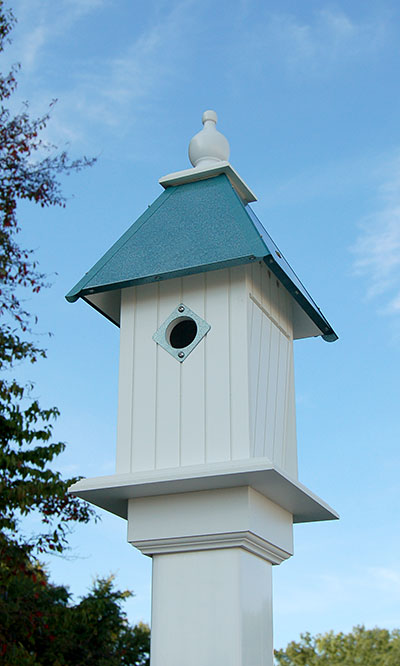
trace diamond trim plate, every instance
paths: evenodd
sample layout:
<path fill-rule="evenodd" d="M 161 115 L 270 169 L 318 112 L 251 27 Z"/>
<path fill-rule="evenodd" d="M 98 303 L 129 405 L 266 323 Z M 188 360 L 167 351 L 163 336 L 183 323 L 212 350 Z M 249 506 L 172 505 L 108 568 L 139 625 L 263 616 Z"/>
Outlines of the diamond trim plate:
<path fill-rule="evenodd" d="M 185 360 L 210 330 L 211 326 L 203 319 L 183 303 L 180 303 L 153 335 L 152 339 L 177 360 L 181 363 Z M 188 318 L 191 319 L 197 324 L 197 332 L 195 337 L 191 343 L 185 347 L 181 348 L 175 348 L 167 341 L 167 333 L 170 326 L 174 321 L 183 320 Z"/>

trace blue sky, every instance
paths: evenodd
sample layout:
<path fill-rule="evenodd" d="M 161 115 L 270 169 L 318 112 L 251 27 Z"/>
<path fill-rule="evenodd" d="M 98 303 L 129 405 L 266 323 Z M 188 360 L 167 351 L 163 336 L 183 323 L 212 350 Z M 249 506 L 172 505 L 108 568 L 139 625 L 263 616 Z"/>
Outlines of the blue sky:
<path fill-rule="evenodd" d="M 279 0 L 195 1 L 72 0 L 16 0 L 11 4 L 18 19 L 11 45 L 3 56 L 2 71 L 17 60 L 22 66 L 13 108 L 19 111 L 23 100 L 29 100 L 33 114 L 43 114 L 52 98 L 58 98 L 45 138 L 75 155 L 98 155 L 96 167 L 66 180 L 67 209 L 44 211 L 21 205 L 22 241 L 35 249 L 43 270 L 50 274 L 54 286 L 28 304 L 38 313 L 41 338 L 48 349 L 48 360 L 29 372 L 43 404 L 56 404 L 62 410 L 55 435 L 69 444 L 58 465 L 65 474 L 91 476 L 113 473 L 117 398 L 118 330 L 84 303 L 67 304 L 63 296 L 160 193 L 159 176 L 188 167 L 187 148 L 190 137 L 200 129 L 202 111 L 212 107 L 219 115 L 218 127 L 231 142 L 231 162 L 258 197 L 255 211 L 341 338 L 333 345 L 314 339 L 296 342 L 295 349 L 300 480 L 340 512 L 340 522 L 295 526 L 295 557 L 274 570 L 275 643 L 278 648 L 305 631 L 350 630 L 355 623 L 392 628 L 399 624 L 400 602 L 399 526 L 400 424 L 399 383 L 400 303 L 400 61 L 400 6 L 394 0 L 335 2 Z M 104 514 L 101 523 L 78 529 L 71 538 L 71 557 L 47 561 L 53 580 L 67 584 L 77 597 L 85 591 L 93 576 L 116 572 L 118 586 L 133 589 L 137 595 L 127 604 L 131 621 L 150 618 L 150 561 L 127 544 L 125 522 Z"/>

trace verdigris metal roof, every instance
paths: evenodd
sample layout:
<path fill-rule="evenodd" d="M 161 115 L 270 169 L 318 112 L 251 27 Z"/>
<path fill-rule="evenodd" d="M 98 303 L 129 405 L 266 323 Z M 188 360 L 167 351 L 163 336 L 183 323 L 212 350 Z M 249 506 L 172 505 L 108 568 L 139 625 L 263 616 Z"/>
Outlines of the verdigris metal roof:
<path fill-rule="evenodd" d="M 249 205 L 244 205 L 225 174 L 214 177 L 167 188 L 156 200 L 85 275 L 65 297 L 71 303 L 82 297 L 96 307 L 116 323 L 116 319 L 99 306 L 94 295 L 103 294 L 126 287 L 244 264 L 262 259 L 288 290 L 301 308 L 314 323 L 325 340 L 332 341 L 338 339 L 333 330 L 278 249 Z"/>

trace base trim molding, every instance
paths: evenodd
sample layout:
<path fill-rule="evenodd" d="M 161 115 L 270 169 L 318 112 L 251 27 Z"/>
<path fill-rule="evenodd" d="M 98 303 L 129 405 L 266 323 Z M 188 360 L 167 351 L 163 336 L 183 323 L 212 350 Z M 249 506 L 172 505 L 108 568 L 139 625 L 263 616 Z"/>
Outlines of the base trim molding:
<path fill-rule="evenodd" d="M 136 540 L 130 542 L 133 546 L 137 548 L 144 554 L 150 556 L 161 554 L 167 554 L 229 548 L 241 548 L 268 561 L 272 564 L 277 565 L 289 558 L 293 554 L 278 547 L 253 533 L 248 531 L 235 532 L 205 535 L 199 535 L 180 537 L 172 537 L 157 539 Z"/>

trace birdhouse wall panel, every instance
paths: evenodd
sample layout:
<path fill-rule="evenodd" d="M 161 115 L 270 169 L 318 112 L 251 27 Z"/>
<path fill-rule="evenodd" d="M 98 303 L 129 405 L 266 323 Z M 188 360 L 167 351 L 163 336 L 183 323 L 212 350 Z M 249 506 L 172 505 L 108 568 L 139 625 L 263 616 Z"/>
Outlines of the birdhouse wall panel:
<path fill-rule="evenodd" d="M 268 269 L 266 267 L 262 267 L 262 271 L 267 278 L 270 286 L 270 296 L 269 305 L 263 299 L 263 305 L 270 309 L 272 317 L 276 319 L 279 326 L 290 336 L 290 326 L 291 322 L 288 321 L 286 316 L 285 299 L 281 294 L 284 288 L 274 275 L 268 273 Z"/>
<path fill-rule="evenodd" d="M 131 445 L 127 446 L 126 443 L 131 442 L 132 436 L 133 385 L 134 380 L 133 367 L 134 346 L 132 333 L 135 327 L 136 299 L 136 290 L 133 288 L 122 290 L 121 298 L 120 341 L 119 374 L 119 385 L 117 443 L 116 473 L 125 473 L 131 470 Z"/>
<path fill-rule="evenodd" d="M 274 420 L 273 452 L 272 458 L 279 467 L 284 468 L 285 464 L 286 438 L 286 425 L 288 396 L 290 392 L 289 381 L 288 366 L 291 343 L 279 330 L 277 333 L 279 338 L 277 346 L 277 370 L 276 397 Z"/>
<path fill-rule="evenodd" d="M 295 390 L 294 368 L 293 357 L 293 346 L 291 345 L 289 349 L 288 380 L 287 402 L 286 411 L 286 417 L 285 421 L 286 427 L 284 443 L 285 443 L 283 467 L 293 478 L 297 479 L 298 475 L 297 441 L 296 432 Z"/>
<path fill-rule="evenodd" d="M 187 465 L 204 464 L 206 460 L 205 446 L 205 349 L 207 337 L 186 360 L 181 366 L 182 379 L 181 392 L 181 465 Z M 202 273 L 186 277 L 183 281 L 182 302 L 187 303 L 194 312 L 204 319 L 206 292 L 206 275 Z"/>
<path fill-rule="evenodd" d="M 247 273 L 248 285 L 249 289 L 258 300 L 262 303 L 265 296 L 264 291 L 265 287 L 269 288 L 269 284 L 265 285 L 263 283 L 262 277 L 261 262 L 255 262 L 255 263 L 247 265 Z"/>
<path fill-rule="evenodd" d="M 261 311 L 257 309 L 254 303 L 249 300 L 248 305 L 248 326 L 249 334 L 248 355 L 249 389 L 250 430 L 251 452 L 251 457 L 257 456 L 255 442 L 255 432 L 258 400 L 257 395 L 257 391 L 259 387 L 258 383 L 258 379 L 260 368 L 261 332 L 262 322 Z"/>
<path fill-rule="evenodd" d="M 249 298 L 248 313 L 249 341 L 248 349 L 250 424 L 250 443 L 251 457 L 266 457 L 291 474 L 297 477 L 297 452 L 295 418 L 293 358 L 293 329 L 292 300 L 286 289 L 271 273 L 264 264 L 258 262 L 247 267 L 247 285 Z"/>
<path fill-rule="evenodd" d="M 290 340 L 293 341 L 294 337 L 294 316 L 293 311 L 295 302 L 294 302 L 292 297 L 286 289 L 280 282 L 277 283 L 281 286 L 277 287 L 279 297 L 281 317 L 280 321 L 281 325 L 286 331 Z M 268 269 L 265 267 L 263 272 L 268 273 Z"/>
<path fill-rule="evenodd" d="M 229 345 L 230 341 L 229 320 L 229 270 L 206 273 L 206 295 L 205 318 L 211 325 L 211 330 L 207 338 L 205 348 L 205 356 L 206 402 L 205 406 L 206 436 L 206 462 L 217 462 L 231 459 L 230 368 L 230 360 Z"/>
<path fill-rule="evenodd" d="M 251 418 L 251 449 L 253 457 L 265 456 L 273 461 L 275 416 L 277 393 L 279 331 L 256 304 L 251 301 L 249 317 L 250 339 L 250 354 L 249 363 Z"/>
<path fill-rule="evenodd" d="M 134 377 L 133 391 L 132 432 L 131 442 L 132 446 L 132 470 L 138 471 L 151 469 L 155 468 L 156 454 L 155 448 L 156 438 L 156 401 L 158 376 L 157 359 L 157 351 L 151 336 L 158 326 L 157 314 L 158 310 L 158 286 L 156 282 L 136 288 L 136 307 L 135 326 L 133 331 L 134 359 L 133 366 L 130 370 Z"/>
<path fill-rule="evenodd" d="M 250 457 L 249 383 L 248 378 L 248 356 L 247 352 L 248 342 L 248 336 L 247 305 L 249 300 L 244 267 L 239 267 L 230 270 L 229 306 L 230 348 L 230 398 L 231 426 L 231 456 L 234 461 Z"/>
<path fill-rule="evenodd" d="M 291 339 L 293 339 L 293 299 L 282 284 L 276 278 L 266 266 L 263 262 L 258 262 L 247 266 L 247 279 L 250 296 L 261 308 L 268 317 Z"/>
<path fill-rule="evenodd" d="M 159 469 L 180 466 L 180 457 L 181 423 L 180 419 L 181 407 L 181 374 L 182 368 L 180 363 L 158 345 L 152 341 L 152 353 L 156 353 L 156 402 L 154 412 L 156 423 L 155 433 L 156 437 L 155 446 L 155 467 Z M 182 279 L 163 281 L 157 285 L 157 324 L 151 334 L 161 325 L 182 299 Z"/>
<path fill-rule="evenodd" d="M 255 379 L 256 408 L 254 428 L 254 454 L 256 457 L 261 456 L 266 456 L 272 460 L 273 458 L 273 438 L 267 438 L 267 416 L 266 403 L 269 399 L 275 402 L 275 397 L 273 387 L 271 392 L 271 369 L 275 369 L 273 366 L 273 346 L 271 343 L 274 333 L 272 329 L 273 325 L 271 321 L 267 318 L 258 307 L 252 304 L 254 314 L 253 319 L 256 317 L 260 320 L 260 337 L 259 360 L 257 370 L 257 379 Z M 265 372 L 266 368 L 270 368 L 270 372 Z"/>
<path fill-rule="evenodd" d="M 122 473 L 243 459 L 251 457 L 266 457 L 288 471 L 297 469 L 290 304 L 286 290 L 269 275 L 268 269 L 258 264 L 204 273 L 126 289 L 122 291 L 120 386 L 117 462 L 117 470 Z M 151 337 L 181 302 L 209 324 L 212 328 L 181 364 Z"/>
<path fill-rule="evenodd" d="M 277 441 L 276 437 L 277 433 L 276 422 L 278 407 L 279 403 L 285 402 L 285 392 L 279 392 L 279 381 L 282 370 L 282 362 L 279 354 L 282 334 L 278 328 L 271 322 L 267 325 L 264 318 L 265 327 L 269 329 L 269 340 L 270 348 L 268 372 L 268 384 L 267 393 L 264 399 L 265 408 L 265 437 L 264 442 L 268 451 L 268 455 L 275 463 L 279 451 L 283 444 L 283 440 Z"/>

